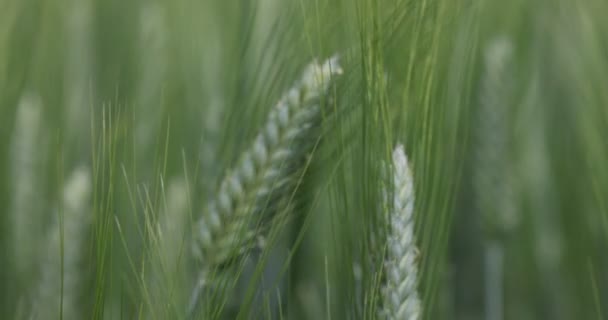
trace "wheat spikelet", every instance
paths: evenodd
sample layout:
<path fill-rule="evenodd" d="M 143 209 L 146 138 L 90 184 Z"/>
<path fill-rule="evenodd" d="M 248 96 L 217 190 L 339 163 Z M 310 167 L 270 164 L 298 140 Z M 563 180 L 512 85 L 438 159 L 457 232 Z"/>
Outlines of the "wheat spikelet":
<path fill-rule="evenodd" d="M 267 201 L 287 191 L 293 180 L 294 167 L 310 149 L 311 143 L 315 138 L 310 134 L 319 121 L 321 110 L 320 101 L 327 90 L 332 76 L 341 73 L 336 57 L 332 58 L 321 64 L 314 62 L 308 66 L 299 82 L 285 94 L 271 111 L 262 130 L 257 136 L 251 148 L 243 153 L 236 168 L 229 172 L 222 181 L 217 196 L 210 204 L 196 225 L 194 249 L 196 255 L 208 267 L 217 266 L 245 250 L 252 242 L 255 233 L 248 225 L 259 217 L 255 215 L 267 207 Z"/>
<path fill-rule="evenodd" d="M 381 318 L 414 320 L 420 318 L 421 310 L 421 303 L 417 292 L 418 274 L 416 260 L 418 251 L 415 243 L 414 230 L 414 218 L 413 214 L 414 204 L 414 197 L 413 178 L 402 146 L 398 144 L 393 153 L 393 170 L 392 191 L 385 194 L 385 202 L 389 199 L 388 195 L 393 194 L 393 204 L 385 203 L 385 207 L 391 209 L 388 219 L 390 225 L 387 238 L 388 249 L 384 263 L 385 283 L 382 294 L 383 304 L 379 311 Z"/>
<path fill-rule="evenodd" d="M 12 241 L 15 245 L 14 260 L 15 267 L 22 280 L 27 282 L 34 271 L 35 261 L 37 254 L 41 231 L 43 230 L 41 200 L 42 196 L 41 181 L 44 173 L 43 168 L 45 158 L 43 149 L 45 145 L 41 140 L 43 134 L 42 111 L 42 103 L 39 96 L 31 93 L 25 93 L 18 104 L 13 137 L 11 144 L 11 177 L 13 186 L 11 210 L 12 226 Z"/>
<path fill-rule="evenodd" d="M 73 171 L 63 190 L 63 215 L 62 220 L 56 220 L 50 228 L 47 240 L 45 253 L 41 260 L 41 276 L 33 311 L 33 318 L 49 317 L 54 318 L 59 317 L 61 307 L 63 319 L 82 319 L 83 315 L 81 312 L 84 277 L 84 261 L 86 257 L 85 248 L 92 218 L 89 203 L 91 192 L 91 180 L 89 170 L 84 167 L 79 167 Z M 61 238 L 63 234 L 63 248 Z"/>

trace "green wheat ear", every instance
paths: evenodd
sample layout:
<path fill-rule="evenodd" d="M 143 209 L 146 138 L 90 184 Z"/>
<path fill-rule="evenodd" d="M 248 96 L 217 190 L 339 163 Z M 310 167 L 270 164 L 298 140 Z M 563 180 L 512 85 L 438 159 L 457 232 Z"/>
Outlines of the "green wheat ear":
<path fill-rule="evenodd" d="M 478 112 L 478 125 L 476 137 L 475 169 L 473 173 L 473 184 L 477 209 L 480 212 L 485 233 L 484 263 L 485 309 L 488 319 L 502 319 L 504 312 L 503 298 L 504 284 L 504 248 L 506 239 L 518 226 L 520 218 L 515 206 L 515 191 L 513 183 L 512 145 L 509 118 L 514 102 L 513 98 L 515 91 L 514 80 L 514 44 L 507 38 L 499 37 L 492 40 L 484 51 L 484 72 L 481 79 L 480 104 Z"/>
<path fill-rule="evenodd" d="M 399 144 L 393 152 L 392 183 L 392 190 L 385 191 L 385 202 L 389 201 L 391 194 L 393 199 L 393 203 L 385 203 L 385 208 L 389 208 L 389 228 L 387 238 L 387 251 L 384 263 L 385 283 L 382 292 L 383 305 L 379 310 L 380 319 L 398 319 L 415 320 L 420 318 L 421 312 L 421 304 L 417 289 L 418 280 L 417 259 L 418 250 L 415 243 L 413 210 L 414 206 L 414 190 L 413 179 L 403 147 Z"/>
<path fill-rule="evenodd" d="M 285 94 L 271 111 L 263 128 L 258 134 L 252 146 L 242 154 L 236 168 L 228 172 L 222 181 L 216 197 L 211 202 L 196 225 L 194 236 L 194 254 L 207 266 L 212 267 L 223 263 L 247 249 L 251 244 L 255 233 L 249 224 L 260 218 L 253 218 L 267 207 L 272 207 L 273 199 L 289 190 L 295 180 L 294 176 L 298 163 L 310 150 L 315 139 L 315 129 L 320 121 L 321 111 L 321 102 L 330 84 L 332 78 L 342 72 L 335 56 L 321 64 L 314 62 L 307 67 L 299 81 Z"/>
<path fill-rule="evenodd" d="M 479 106 L 476 137 L 475 168 L 473 175 L 473 185 L 476 196 L 476 204 L 482 215 L 484 227 L 491 238 L 502 237 L 511 232 L 518 224 L 520 218 L 513 206 L 514 196 L 510 159 L 510 149 L 509 116 L 510 110 L 513 106 L 514 81 L 513 62 L 514 48 L 512 42 L 506 38 L 496 38 L 491 41 L 485 51 L 484 68 Z"/>
<path fill-rule="evenodd" d="M 44 229 L 42 201 L 34 201 L 43 197 L 42 184 L 44 173 L 44 164 L 46 157 L 44 138 L 45 132 L 43 113 L 43 103 L 39 95 L 32 93 L 24 93 L 17 106 L 14 132 L 12 137 L 10 153 L 12 189 L 11 210 L 11 232 L 12 242 L 16 245 L 13 254 L 12 260 L 19 275 L 19 280 L 25 287 L 29 286 L 31 275 L 35 273 L 37 257 L 41 240 L 40 235 Z"/>
<path fill-rule="evenodd" d="M 85 278 L 86 248 L 92 220 L 92 212 L 90 206 L 90 200 L 92 187 L 89 169 L 85 167 L 79 167 L 73 171 L 63 189 L 62 210 L 62 217 L 54 221 L 48 232 L 45 254 L 41 258 L 41 274 L 33 311 L 33 318 L 47 317 L 51 318 L 60 317 L 64 319 L 83 319 L 82 298 L 84 293 L 82 286 Z"/>

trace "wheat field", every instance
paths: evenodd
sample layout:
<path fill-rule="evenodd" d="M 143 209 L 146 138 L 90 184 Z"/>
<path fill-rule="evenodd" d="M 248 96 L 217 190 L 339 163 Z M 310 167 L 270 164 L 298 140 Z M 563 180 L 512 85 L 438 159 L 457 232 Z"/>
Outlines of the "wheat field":
<path fill-rule="evenodd" d="M 608 147 L 608 3 L 604 0 L 383 0 L 0 0 L 0 301 L 0 319 L 378 319 L 531 320 L 608 319 Z"/>

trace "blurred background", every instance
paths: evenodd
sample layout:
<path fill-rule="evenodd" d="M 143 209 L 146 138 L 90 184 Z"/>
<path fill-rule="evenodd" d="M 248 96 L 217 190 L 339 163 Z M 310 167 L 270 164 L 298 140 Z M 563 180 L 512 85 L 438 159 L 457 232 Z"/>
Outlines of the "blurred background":
<path fill-rule="evenodd" d="M 403 143 L 413 168 L 416 195 L 416 237 L 419 249 L 419 285 L 424 319 L 608 319 L 608 110 L 608 2 L 602 0 L 468 1 L 430 0 L 259 0 L 255 1 L 187 0 L 0 0 L 0 251 L 0 319 L 185 319 L 197 273 L 191 252 L 191 227 L 217 189 L 221 177 L 235 164 L 241 151 L 250 145 L 269 111 L 293 84 L 308 63 L 338 55 L 344 73 L 330 90 L 333 107 L 324 112 L 322 134 L 297 191 L 297 204 L 284 223 L 273 225 L 266 247 L 242 260 L 240 271 L 224 278 L 208 300 L 212 308 L 195 316 L 201 319 L 375 319 L 373 271 L 360 264 L 370 252 L 369 233 L 378 226 L 379 168 L 397 143 Z"/>

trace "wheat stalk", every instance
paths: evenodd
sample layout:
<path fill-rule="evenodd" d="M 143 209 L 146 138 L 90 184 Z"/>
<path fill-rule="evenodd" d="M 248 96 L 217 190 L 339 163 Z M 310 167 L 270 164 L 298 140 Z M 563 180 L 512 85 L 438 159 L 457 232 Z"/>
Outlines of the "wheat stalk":
<path fill-rule="evenodd" d="M 381 318 L 415 320 L 420 318 L 421 310 L 421 304 L 417 289 L 418 277 L 417 262 L 416 264 L 418 250 L 415 243 L 414 230 L 414 218 L 413 214 L 414 204 L 414 192 L 413 179 L 403 147 L 399 144 L 392 153 L 393 163 L 392 189 L 385 193 L 385 207 L 390 209 L 388 218 L 390 226 L 388 231 L 387 242 L 388 247 L 384 263 L 385 281 L 382 293 L 383 305 L 379 312 Z M 390 194 L 393 198 L 392 204 L 387 202 Z"/>
<path fill-rule="evenodd" d="M 89 202 L 91 191 L 91 180 L 89 170 L 84 167 L 79 167 L 73 171 L 63 190 L 63 216 L 54 222 L 49 231 L 45 253 L 41 260 L 41 276 L 33 311 L 33 318 L 46 317 L 59 317 L 61 314 L 63 319 L 83 319 L 81 297 L 83 292 L 82 287 L 84 279 L 83 273 L 86 254 L 84 250 L 89 232 L 92 217 Z"/>

